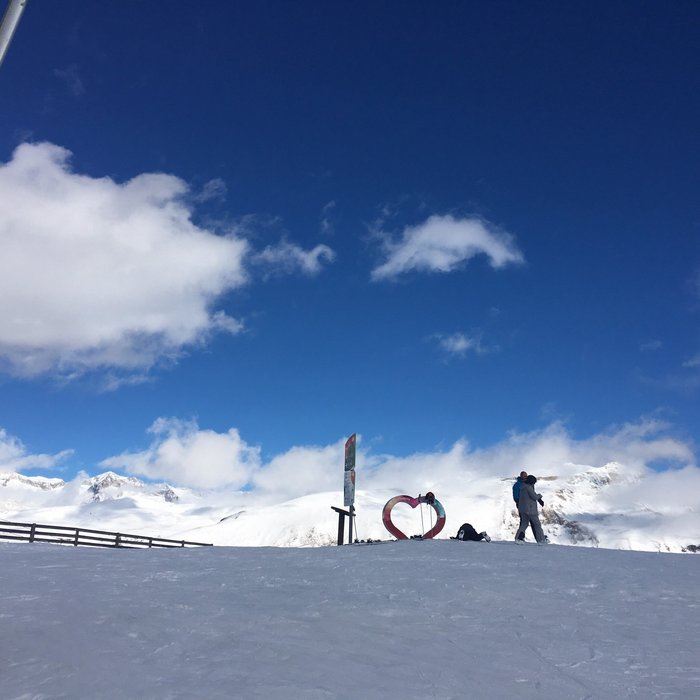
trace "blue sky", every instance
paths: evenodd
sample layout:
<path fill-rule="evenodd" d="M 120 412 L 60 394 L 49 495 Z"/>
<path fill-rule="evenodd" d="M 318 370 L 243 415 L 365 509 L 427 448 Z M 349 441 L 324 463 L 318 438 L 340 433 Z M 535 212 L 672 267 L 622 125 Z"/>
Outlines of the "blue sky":
<path fill-rule="evenodd" d="M 198 3 L 87 2 L 31 0 L 0 71 L 0 248 L 0 455 L 7 468 L 97 473 L 107 464 L 147 476 L 169 477 L 167 466 L 193 451 L 190 474 L 206 470 L 211 448 L 224 465 L 205 485 L 246 482 L 249 472 L 227 479 L 225 461 L 262 463 L 299 448 L 335 446 L 352 432 L 361 433 L 364 452 L 402 456 L 447 452 L 460 440 L 477 450 L 560 426 L 574 442 L 615 434 L 621 425 L 647 425 L 695 450 L 700 414 L 700 57 L 697 33 L 700 9 L 696 2 L 512 2 Z M 169 438 L 181 451 L 163 458 Z"/>

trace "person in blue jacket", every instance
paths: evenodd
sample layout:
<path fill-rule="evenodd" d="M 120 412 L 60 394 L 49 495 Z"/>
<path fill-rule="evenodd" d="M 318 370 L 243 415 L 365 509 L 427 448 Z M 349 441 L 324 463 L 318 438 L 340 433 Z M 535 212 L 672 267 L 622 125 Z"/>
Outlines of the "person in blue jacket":
<path fill-rule="evenodd" d="M 526 481 L 528 475 L 526 471 L 521 471 L 519 476 L 516 480 L 513 486 L 513 498 L 517 507 L 521 487 Z"/>
<path fill-rule="evenodd" d="M 512 490 L 513 494 L 513 498 L 517 509 L 519 500 L 520 492 L 522 486 L 525 482 L 528 476 L 527 471 L 521 471 L 519 477 L 517 477 Z M 518 531 L 515 539 L 524 540 L 525 538 L 525 533 Z"/>

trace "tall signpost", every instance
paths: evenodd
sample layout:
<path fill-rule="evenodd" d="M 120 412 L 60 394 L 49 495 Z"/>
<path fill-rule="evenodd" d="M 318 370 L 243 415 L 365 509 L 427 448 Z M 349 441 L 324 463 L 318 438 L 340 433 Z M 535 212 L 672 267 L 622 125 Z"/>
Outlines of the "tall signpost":
<path fill-rule="evenodd" d="M 9 0 L 8 4 L 0 24 L 0 65 L 2 63 L 22 14 L 28 0 Z"/>
<path fill-rule="evenodd" d="M 349 518 L 349 542 L 353 543 L 354 496 L 355 498 L 355 473 L 356 451 L 356 435 L 354 432 L 348 439 L 345 444 L 344 481 L 344 505 L 349 508 L 350 515 Z"/>

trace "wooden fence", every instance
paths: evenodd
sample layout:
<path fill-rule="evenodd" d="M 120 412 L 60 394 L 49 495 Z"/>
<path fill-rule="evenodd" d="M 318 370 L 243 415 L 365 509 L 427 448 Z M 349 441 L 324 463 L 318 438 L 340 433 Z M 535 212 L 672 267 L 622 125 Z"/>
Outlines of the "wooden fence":
<path fill-rule="evenodd" d="M 121 548 L 148 548 L 212 546 L 210 543 L 192 542 L 184 540 L 177 540 L 73 527 L 0 521 L 0 540 L 10 540 L 32 542 L 46 542 L 65 545 Z"/>

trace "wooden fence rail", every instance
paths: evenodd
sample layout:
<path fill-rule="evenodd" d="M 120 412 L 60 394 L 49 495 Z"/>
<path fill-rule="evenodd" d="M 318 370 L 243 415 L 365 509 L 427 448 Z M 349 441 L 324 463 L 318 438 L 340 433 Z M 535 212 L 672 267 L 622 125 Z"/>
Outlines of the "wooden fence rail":
<path fill-rule="evenodd" d="M 65 545 L 122 548 L 147 548 L 212 546 L 212 544 L 154 537 L 73 527 L 0 521 L 0 540 L 11 540 L 31 542 L 46 542 Z"/>

